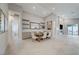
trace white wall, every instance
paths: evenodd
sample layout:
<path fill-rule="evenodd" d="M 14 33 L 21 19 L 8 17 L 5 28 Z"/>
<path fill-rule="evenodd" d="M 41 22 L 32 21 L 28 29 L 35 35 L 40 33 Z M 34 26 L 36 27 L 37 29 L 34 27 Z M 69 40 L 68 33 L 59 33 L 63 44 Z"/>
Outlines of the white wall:
<path fill-rule="evenodd" d="M 53 27 L 52 31 L 54 32 L 52 32 L 54 36 L 57 35 L 59 35 L 59 30 L 58 32 L 59 25 L 61 22 L 59 20 L 58 16 L 54 15 L 52 15 L 50 16 L 45 19 L 45 23 L 48 21 L 52 20 L 54 23 L 51 25 L 53 26 L 52 29 Z M 63 27 L 64 35 L 68 35 L 67 30 L 67 24 L 79 24 L 79 18 L 68 18 L 70 19 L 67 18 L 62 20 L 63 24 L 64 29 Z M 46 23 L 46 25 L 47 25 L 47 24 Z M 47 29 L 47 28 L 46 27 L 46 29 Z M 78 33 L 79 35 L 79 32 Z"/>
<path fill-rule="evenodd" d="M 51 37 L 55 37 L 56 34 L 57 36 L 57 30 L 56 32 L 58 25 L 58 17 L 56 15 L 52 14 L 51 16 L 45 18 L 45 25 L 47 30 L 47 21 L 52 21 L 52 34 L 53 36 Z"/>
<path fill-rule="evenodd" d="M 7 41 L 8 37 L 7 36 L 7 32 L 3 32 L 5 33 L 0 33 L 0 54 L 5 54 L 5 52 L 7 45 Z M 8 14 L 8 4 L 4 3 L 0 3 L 0 7 L 3 11 L 6 17 L 6 21 L 7 20 Z M 6 26 L 7 26 L 7 25 L 6 24 Z"/>
<path fill-rule="evenodd" d="M 37 22 L 38 23 L 43 22 L 45 21 L 41 18 L 35 16 L 25 12 L 23 14 L 23 18 L 27 20 L 30 20 L 32 22 Z"/>
<path fill-rule="evenodd" d="M 64 19 L 66 25 L 67 24 L 79 24 L 79 18 L 70 18 L 68 19 Z"/>

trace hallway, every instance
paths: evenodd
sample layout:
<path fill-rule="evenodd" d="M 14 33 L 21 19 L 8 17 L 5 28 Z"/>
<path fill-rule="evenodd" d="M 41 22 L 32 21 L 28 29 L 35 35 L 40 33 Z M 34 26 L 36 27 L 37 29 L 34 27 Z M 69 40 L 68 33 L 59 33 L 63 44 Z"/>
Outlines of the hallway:
<path fill-rule="evenodd" d="M 78 47 L 79 43 L 79 38 L 78 40 L 79 37 L 74 37 L 68 36 L 70 37 L 65 36 L 61 37 L 59 36 L 58 38 L 52 39 L 54 38 L 50 39 L 41 41 L 42 42 L 32 41 L 31 39 L 23 40 L 23 45 L 22 43 L 21 47 L 16 54 L 23 55 L 75 55 L 79 54 L 79 45 Z"/>

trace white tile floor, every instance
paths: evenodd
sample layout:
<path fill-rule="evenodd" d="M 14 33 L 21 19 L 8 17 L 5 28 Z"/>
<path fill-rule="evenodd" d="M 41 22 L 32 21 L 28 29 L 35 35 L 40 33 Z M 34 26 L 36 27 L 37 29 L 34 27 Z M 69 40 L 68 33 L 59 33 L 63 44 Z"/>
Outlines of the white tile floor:
<path fill-rule="evenodd" d="M 71 37 L 65 36 L 61 36 L 63 37 L 57 36 L 56 38 L 48 39 L 49 40 L 44 40 L 40 42 L 34 41 L 32 41 L 32 39 L 23 40 L 23 44 L 22 44 L 20 49 L 18 50 L 16 54 L 27 55 L 72 55 L 77 54 L 75 55 L 79 54 L 79 37 L 73 37 L 69 36 Z"/>

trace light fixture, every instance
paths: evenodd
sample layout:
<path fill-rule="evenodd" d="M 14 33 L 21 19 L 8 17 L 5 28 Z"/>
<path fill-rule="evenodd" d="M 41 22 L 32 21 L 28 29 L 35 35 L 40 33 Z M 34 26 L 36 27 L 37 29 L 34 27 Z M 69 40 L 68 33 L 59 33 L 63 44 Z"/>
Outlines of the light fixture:
<path fill-rule="evenodd" d="M 34 7 L 33 5 L 33 9 L 36 9 L 35 5 Z"/>
<path fill-rule="evenodd" d="M 55 10 L 55 8 L 51 8 L 54 10 Z"/>

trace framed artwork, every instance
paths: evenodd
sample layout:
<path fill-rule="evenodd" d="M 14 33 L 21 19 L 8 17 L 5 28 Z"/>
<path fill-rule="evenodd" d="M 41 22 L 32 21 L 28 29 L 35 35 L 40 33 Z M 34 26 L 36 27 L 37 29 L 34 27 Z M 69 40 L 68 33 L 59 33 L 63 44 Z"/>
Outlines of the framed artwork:
<path fill-rule="evenodd" d="M 30 25 L 31 29 L 40 29 L 40 23 L 32 22 L 30 22 L 31 27 Z"/>

